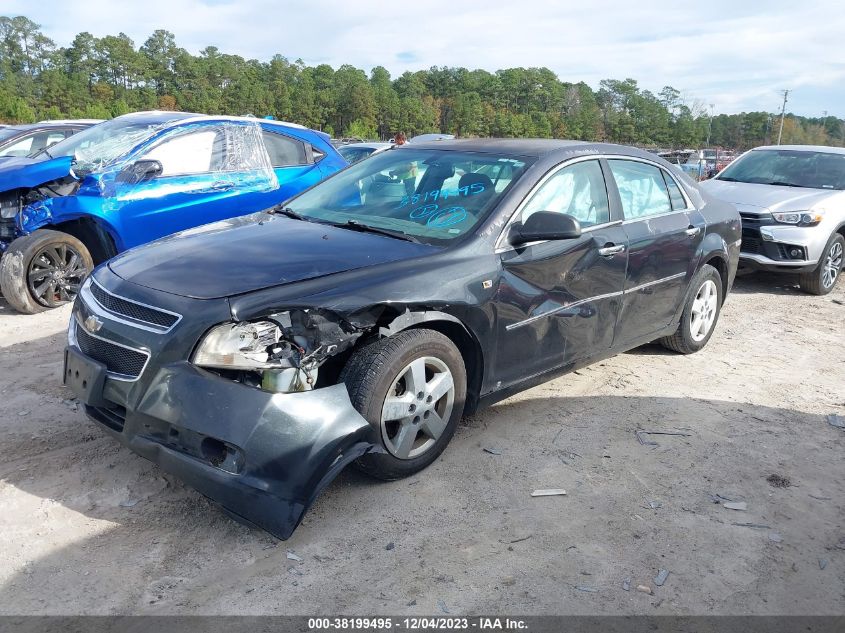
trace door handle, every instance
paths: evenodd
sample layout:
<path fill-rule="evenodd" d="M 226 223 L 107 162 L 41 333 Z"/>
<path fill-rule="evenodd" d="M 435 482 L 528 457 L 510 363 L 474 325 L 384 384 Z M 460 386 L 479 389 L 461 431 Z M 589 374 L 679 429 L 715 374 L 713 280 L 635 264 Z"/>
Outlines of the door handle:
<path fill-rule="evenodd" d="M 609 245 L 598 249 L 599 254 L 604 257 L 611 257 L 617 254 L 625 251 L 626 247 L 625 245 Z"/>
<path fill-rule="evenodd" d="M 699 234 L 701 230 L 700 227 L 698 227 L 690 226 L 689 228 L 685 230 L 685 233 L 691 238 L 692 238 Z"/>

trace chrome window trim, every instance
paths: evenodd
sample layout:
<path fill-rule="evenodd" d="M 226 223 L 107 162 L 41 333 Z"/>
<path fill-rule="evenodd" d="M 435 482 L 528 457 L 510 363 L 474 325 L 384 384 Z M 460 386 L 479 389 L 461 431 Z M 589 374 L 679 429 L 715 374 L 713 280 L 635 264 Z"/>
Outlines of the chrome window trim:
<path fill-rule="evenodd" d="M 126 382 L 137 382 L 143 374 L 150 361 L 151 355 L 148 351 L 122 344 L 110 339 L 102 337 L 88 331 L 80 321 L 78 313 L 74 313 L 75 327 L 69 328 L 68 342 L 78 349 L 86 358 L 91 358 L 82 351 L 79 345 L 76 332 L 76 327 L 82 327 L 87 335 L 107 343 L 135 352 L 140 353 L 146 357 L 144 364 L 139 372 L 138 376 L 131 376 L 106 370 L 107 376 L 115 380 Z"/>
<path fill-rule="evenodd" d="M 87 286 L 87 283 L 83 284 L 80 294 L 83 295 L 83 300 L 90 298 L 91 299 L 84 301 L 89 308 L 93 307 L 92 302 L 102 310 L 101 314 L 121 323 L 157 334 L 164 334 L 169 332 L 179 324 L 182 319 L 182 315 L 178 313 L 155 306 L 131 299 L 108 290 L 101 284 L 96 281 L 93 277 L 89 277 L 90 282 L 96 285 L 105 293 L 125 301 L 156 311 L 171 315 L 176 317 L 176 321 L 169 327 L 159 326 L 146 321 L 140 321 L 126 315 L 114 312 L 101 304 Z"/>
<path fill-rule="evenodd" d="M 517 249 L 506 243 L 506 237 L 511 225 L 515 223 L 529 200 L 536 192 L 542 186 L 559 171 L 574 164 L 589 160 L 627 160 L 644 163 L 655 167 L 669 175 L 677 184 L 687 204 L 685 209 L 672 210 L 668 213 L 628 219 L 614 220 L 598 225 L 594 225 L 583 229 L 582 233 L 635 221 L 660 217 L 674 213 L 688 212 L 696 208 L 693 204 L 685 189 L 671 173 L 662 165 L 646 158 L 614 154 L 593 154 L 577 157 L 567 160 L 553 168 L 540 179 L 523 198 L 509 219 L 505 224 L 494 246 L 494 253 L 499 254 Z M 523 244 L 520 248 L 527 246 L 548 242 L 547 240 Z"/>
<path fill-rule="evenodd" d="M 510 331 L 529 324 L 541 319 L 578 306 L 583 304 L 633 293 L 649 287 L 670 281 L 687 275 L 686 271 L 663 278 L 642 284 L 619 291 L 594 296 L 569 303 L 543 313 L 529 317 L 525 320 L 510 324 L 506 326 L 506 331 Z"/>

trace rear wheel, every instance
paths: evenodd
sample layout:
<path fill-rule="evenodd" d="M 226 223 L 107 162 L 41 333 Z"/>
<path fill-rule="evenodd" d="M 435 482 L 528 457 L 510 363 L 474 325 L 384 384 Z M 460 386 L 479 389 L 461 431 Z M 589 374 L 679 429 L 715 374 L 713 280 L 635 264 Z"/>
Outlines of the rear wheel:
<path fill-rule="evenodd" d="M 808 293 L 816 295 L 823 295 L 832 291 L 843 267 L 843 250 L 845 250 L 845 238 L 839 233 L 833 235 L 827 244 L 818 267 L 811 272 L 800 274 L 799 283 L 801 289 Z"/>
<path fill-rule="evenodd" d="M 673 335 L 658 340 L 662 345 L 674 351 L 684 354 L 690 354 L 698 351 L 706 345 L 712 335 L 719 316 L 722 303 L 722 282 L 718 271 L 710 265 L 704 265 L 695 275 L 690 286 L 691 291 L 686 300 L 680 323 L 676 331 Z"/>
<path fill-rule="evenodd" d="M 368 344 L 354 353 L 341 374 L 341 378 L 346 384 L 352 403 L 376 429 L 385 452 L 365 454 L 356 463 L 357 467 L 371 476 L 387 480 L 402 478 L 424 469 L 440 455 L 450 440 L 463 413 L 466 394 L 466 375 L 463 360 L 458 350 L 448 337 L 433 330 L 413 329 Z"/>
<path fill-rule="evenodd" d="M 85 278 L 94 267 L 90 253 L 83 243 L 76 238 L 63 232 L 48 230 L 37 230 L 31 234 L 17 239 L 12 242 L 0 261 L 0 289 L 8 303 L 19 312 L 30 314 L 61 306 L 73 300 Z"/>

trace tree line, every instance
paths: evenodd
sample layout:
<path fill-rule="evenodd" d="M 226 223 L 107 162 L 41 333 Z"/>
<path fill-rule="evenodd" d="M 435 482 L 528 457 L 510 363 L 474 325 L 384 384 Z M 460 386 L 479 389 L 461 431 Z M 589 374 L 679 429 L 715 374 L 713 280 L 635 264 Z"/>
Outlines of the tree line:
<path fill-rule="evenodd" d="M 0 122 L 20 123 L 59 118 L 109 118 L 137 110 L 161 109 L 216 114 L 251 114 L 295 122 L 339 136 L 385 138 L 400 130 L 410 135 L 437 131 L 461 136 L 548 137 L 606 141 L 669 148 L 698 147 L 706 143 L 739 150 L 775 141 L 781 117 L 768 112 L 712 115 L 704 103 L 686 98 L 680 91 L 668 85 L 656 94 L 640 87 L 635 79 L 601 81 L 597 91 L 584 83 L 565 82 L 547 68 L 510 68 L 492 72 L 455 67 L 435 67 L 394 77 L 381 65 L 368 72 L 353 66 L 308 65 L 276 55 L 268 61 L 248 59 L 208 46 L 195 55 L 178 46 L 173 33 L 158 29 L 138 47 L 125 33 L 98 38 L 87 32 L 79 33 L 68 47 L 59 47 L 29 18 L 0 16 Z M 782 143 L 845 144 L 845 121 L 835 117 L 809 118 L 789 114 L 784 121 Z"/>

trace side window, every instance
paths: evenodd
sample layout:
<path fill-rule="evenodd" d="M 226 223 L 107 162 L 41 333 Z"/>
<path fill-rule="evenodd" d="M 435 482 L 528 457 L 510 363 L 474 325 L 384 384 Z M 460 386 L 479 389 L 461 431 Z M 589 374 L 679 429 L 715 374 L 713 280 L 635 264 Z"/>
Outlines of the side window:
<path fill-rule="evenodd" d="M 672 210 L 668 191 L 660 169 L 649 164 L 628 160 L 613 159 L 608 161 L 620 195 L 625 219 L 636 219 L 669 212 Z"/>
<path fill-rule="evenodd" d="M 20 139 L 10 146 L 1 151 L 0 152 L 0 156 L 5 156 L 24 157 L 31 153 L 35 136 L 35 134 L 31 134 Z"/>
<path fill-rule="evenodd" d="M 569 214 L 579 220 L 582 226 L 591 226 L 609 222 L 609 207 L 606 186 L 599 162 L 595 160 L 576 163 L 560 170 L 552 176 L 533 194 L 524 208 L 520 219 L 523 223 L 531 215 L 539 211 L 549 211 Z"/>
<path fill-rule="evenodd" d="M 669 192 L 671 205 L 673 210 L 682 210 L 687 208 L 687 203 L 685 198 L 681 191 L 680 187 L 673 177 L 663 170 L 663 176 Z"/>
<path fill-rule="evenodd" d="M 300 141 L 275 133 L 264 130 L 262 134 L 266 148 L 270 158 L 271 165 L 274 167 L 282 167 L 308 164 L 304 143 Z"/>
<path fill-rule="evenodd" d="M 158 160 L 162 165 L 163 169 L 161 176 L 183 175 L 212 172 L 215 154 L 220 154 L 219 150 L 215 151 L 220 144 L 216 142 L 221 133 L 215 130 L 207 130 L 178 135 L 151 149 L 143 158 L 150 160 Z"/>

